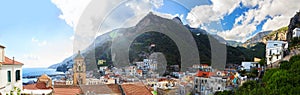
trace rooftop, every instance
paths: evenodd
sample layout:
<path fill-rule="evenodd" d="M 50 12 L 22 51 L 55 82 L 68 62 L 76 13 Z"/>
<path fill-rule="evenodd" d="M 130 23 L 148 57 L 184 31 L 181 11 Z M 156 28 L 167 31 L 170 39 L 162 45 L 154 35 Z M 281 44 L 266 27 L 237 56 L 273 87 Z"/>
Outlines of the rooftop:
<path fill-rule="evenodd" d="M 51 87 L 47 87 L 46 84 L 47 83 L 41 82 L 37 82 L 39 83 L 31 84 L 23 86 L 23 89 L 33 90 L 46 89 L 53 89 Z"/>
<path fill-rule="evenodd" d="M 23 65 L 23 63 L 13 60 L 5 56 L 5 58 L 4 62 L 0 62 L 0 64 L 5 65 Z"/>
<path fill-rule="evenodd" d="M 81 88 L 84 93 L 91 92 L 92 92 L 98 95 L 99 94 L 119 94 L 121 95 L 121 90 L 120 90 L 118 85 L 116 84 L 106 84 L 108 85 L 102 84 L 104 85 L 85 85 L 81 86 Z"/>
<path fill-rule="evenodd" d="M 123 84 L 121 85 L 123 89 L 125 94 L 128 95 L 152 95 L 152 93 L 146 88 L 147 87 L 138 83 L 136 84 Z"/>
<path fill-rule="evenodd" d="M 55 86 L 54 91 L 54 95 L 77 95 L 81 94 L 81 91 L 79 87 L 75 87 L 61 88 L 56 88 Z"/>
<path fill-rule="evenodd" d="M 212 76 L 214 74 L 212 72 L 208 72 L 202 71 L 199 70 L 196 74 L 195 76 L 200 77 L 206 77 L 207 78 Z"/>

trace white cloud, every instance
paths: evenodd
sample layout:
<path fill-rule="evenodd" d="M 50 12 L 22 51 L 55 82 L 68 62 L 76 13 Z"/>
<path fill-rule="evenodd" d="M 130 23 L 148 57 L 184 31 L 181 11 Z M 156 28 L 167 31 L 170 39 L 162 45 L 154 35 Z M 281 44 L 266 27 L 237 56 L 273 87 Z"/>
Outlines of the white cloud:
<path fill-rule="evenodd" d="M 247 7 L 252 8 L 243 14 L 245 15 L 242 15 L 235 19 L 235 22 L 232 29 L 225 31 L 219 31 L 217 34 L 227 40 L 245 41 L 248 37 L 252 36 L 253 32 L 256 31 L 257 26 L 262 23 L 262 21 L 266 20 L 266 21 L 262 28 L 263 31 L 270 30 L 274 30 L 288 25 L 290 19 L 300 8 L 299 4 L 297 4 L 298 0 L 290 0 L 286 1 L 280 0 L 243 0 L 229 1 L 223 0 L 215 1 L 217 0 L 212 0 L 213 5 L 208 5 L 198 6 L 194 7 L 188 15 L 187 20 L 192 27 L 199 27 L 199 26 L 206 28 L 204 27 L 206 26 L 201 26 L 202 25 L 206 23 L 210 23 L 214 21 L 218 21 L 221 19 L 226 15 L 231 13 L 235 8 L 239 7 L 239 3 L 243 3 L 241 4 L 245 6 L 243 7 Z M 271 17 L 272 19 L 268 18 L 266 17 Z M 255 8 L 253 8 L 257 6 L 259 7 Z M 209 30 L 213 30 L 211 29 L 206 29 Z"/>
<path fill-rule="evenodd" d="M 239 1 L 237 0 L 212 0 L 212 5 L 205 5 L 197 6 L 193 8 L 192 9 L 188 14 L 186 18 L 189 23 L 191 27 L 195 27 L 196 28 L 203 24 L 208 23 L 215 21 L 221 20 L 226 14 L 230 14 L 235 8 L 239 6 Z"/>
<path fill-rule="evenodd" d="M 39 60 L 39 57 L 37 55 L 31 54 L 26 54 L 22 56 L 24 57 L 22 58 L 29 60 Z"/>
<path fill-rule="evenodd" d="M 57 7 L 57 8 L 61 9 L 62 14 L 59 15 L 59 19 L 60 18 L 66 21 L 67 24 L 74 28 L 77 24 L 80 17 L 82 13 L 91 0 L 51 0 L 51 2 L 55 4 Z"/>
<path fill-rule="evenodd" d="M 233 28 L 228 32 L 223 32 L 218 34 L 226 39 L 241 41 L 245 41 L 248 37 L 252 36 L 251 34 L 255 31 L 257 26 L 265 20 L 267 20 L 266 21 L 262 28 L 263 31 L 274 30 L 278 29 L 284 26 L 288 26 L 290 18 L 300 9 L 300 6 L 294 2 L 298 2 L 295 0 L 284 1 L 280 0 L 266 0 L 264 1 L 259 1 L 253 2 L 249 5 L 250 4 L 243 4 L 246 5 L 253 6 L 257 5 L 260 6 L 256 9 L 251 9 L 244 14 L 246 15 L 243 15 L 237 18 Z M 240 21 L 243 24 L 239 25 L 236 23 Z M 235 36 L 238 36 L 234 34 L 243 34 L 237 37 Z M 273 19 L 268 19 L 267 16 L 271 17 Z M 221 35 L 223 34 L 227 33 L 226 34 L 228 35 Z"/>
<path fill-rule="evenodd" d="M 154 11 L 152 11 L 154 15 L 155 15 L 165 18 L 169 19 L 173 19 L 174 17 L 178 17 L 182 20 L 184 16 L 183 14 L 176 14 L 174 15 L 166 13 L 162 13 Z"/>
<path fill-rule="evenodd" d="M 249 7 L 253 7 L 257 5 L 259 1 L 260 2 L 262 0 L 241 0 L 241 2 L 245 5 L 243 6 Z"/>
<path fill-rule="evenodd" d="M 158 8 L 163 5 L 163 0 L 130 0 L 125 2 L 122 0 L 66 0 L 51 0 L 62 12 L 60 18 L 64 19 L 67 23 L 69 25 L 75 30 L 74 37 L 74 51 L 82 50 L 91 44 L 94 40 L 95 36 L 100 35 L 117 28 L 123 27 L 127 27 L 135 25 L 139 20 L 154 8 Z"/>
<path fill-rule="evenodd" d="M 295 15 L 298 10 L 299 12 L 300 7 L 298 2 L 300 1 L 296 0 L 290 0 L 286 1 L 280 0 L 275 0 L 270 3 L 268 3 L 267 6 L 263 6 L 261 11 L 257 11 L 260 13 L 265 13 L 265 15 L 269 15 L 274 19 L 269 19 L 265 24 L 263 27 L 263 30 L 274 30 L 280 28 L 284 26 L 288 26 L 289 22 L 291 17 Z M 268 1 L 270 2 L 272 1 Z"/>
<path fill-rule="evenodd" d="M 41 41 L 33 37 L 31 40 L 33 43 L 37 44 L 37 46 L 41 46 L 39 47 L 47 45 L 47 41 L 43 40 L 45 41 Z"/>
<path fill-rule="evenodd" d="M 38 42 L 38 40 L 34 38 L 32 38 L 31 41 L 34 42 Z"/>
<path fill-rule="evenodd" d="M 74 35 L 72 35 L 69 39 L 73 41 L 74 39 Z"/>

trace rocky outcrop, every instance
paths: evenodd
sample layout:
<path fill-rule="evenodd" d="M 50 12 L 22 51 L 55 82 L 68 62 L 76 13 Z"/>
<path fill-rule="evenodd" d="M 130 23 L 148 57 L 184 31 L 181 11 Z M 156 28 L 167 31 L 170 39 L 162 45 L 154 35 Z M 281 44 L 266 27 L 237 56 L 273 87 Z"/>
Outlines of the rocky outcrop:
<path fill-rule="evenodd" d="M 279 29 L 271 32 L 271 33 L 263 37 L 261 42 L 265 43 L 269 40 L 276 40 L 283 41 L 288 40 L 286 38 L 287 30 L 288 32 L 288 27 L 283 27 Z"/>
<path fill-rule="evenodd" d="M 293 33 L 293 30 L 298 27 L 300 27 L 300 11 L 298 12 L 294 15 L 295 16 L 291 18 L 290 21 L 289 25 L 288 26 L 288 31 L 286 37 L 289 42 L 291 41 Z"/>
<path fill-rule="evenodd" d="M 269 40 L 275 40 L 284 41 L 288 40 L 285 38 L 288 36 L 286 36 L 288 29 L 288 27 L 283 27 L 279 29 L 274 31 L 269 31 L 261 32 L 257 34 L 256 35 L 245 42 L 244 42 L 242 46 L 245 47 L 249 47 L 257 45 L 255 44 L 259 42 L 265 43 Z"/>
<path fill-rule="evenodd" d="M 257 34 L 243 43 L 243 44 L 241 45 L 246 47 L 250 45 L 255 44 L 259 42 L 262 42 L 262 39 L 266 36 L 272 32 L 273 31 L 264 31 L 257 33 Z"/>

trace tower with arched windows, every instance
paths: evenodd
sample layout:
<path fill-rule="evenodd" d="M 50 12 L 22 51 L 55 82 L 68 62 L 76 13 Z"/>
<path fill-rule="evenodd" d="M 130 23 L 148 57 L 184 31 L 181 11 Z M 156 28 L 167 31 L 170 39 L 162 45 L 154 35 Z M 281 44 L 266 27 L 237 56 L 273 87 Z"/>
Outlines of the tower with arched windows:
<path fill-rule="evenodd" d="M 84 61 L 84 57 L 80 54 L 80 51 L 78 51 L 78 53 L 76 57 L 74 58 L 73 71 L 73 85 L 85 85 L 86 83 L 86 65 Z"/>

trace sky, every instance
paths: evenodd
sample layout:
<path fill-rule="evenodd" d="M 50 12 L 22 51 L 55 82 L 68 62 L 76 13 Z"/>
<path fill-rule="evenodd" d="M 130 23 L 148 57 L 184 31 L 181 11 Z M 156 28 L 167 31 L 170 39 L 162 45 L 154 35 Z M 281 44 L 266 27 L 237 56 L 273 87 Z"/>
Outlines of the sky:
<path fill-rule="evenodd" d="M 190 25 L 191 27 L 204 29 L 208 31 L 209 33 L 220 36 L 227 40 L 233 40 L 241 42 L 245 41 L 257 33 L 262 31 L 275 30 L 288 25 L 290 19 L 300 8 L 298 4 L 298 0 L 187 0 L 130 0 L 126 1 L 122 0 L 25 0 L 6 0 L 0 2 L 0 44 L 6 47 L 5 52 L 6 56 L 11 58 L 14 57 L 17 61 L 21 61 L 24 65 L 25 68 L 38 67 L 46 67 L 60 62 L 71 55 L 78 50 L 82 50 L 90 44 L 96 36 L 100 35 L 117 28 L 134 26 L 135 24 L 151 11 L 151 12 L 162 17 L 170 19 L 177 16 L 186 24 Z M 74 45 L 74 40 L 80 36 L 88 41 L 80 42 L 80 45 Z M 102 23 L 99 30 L 94 27 L 99 27 L 99 23 Z M 93 21 L 89 19 L 93 17 Z"/>

